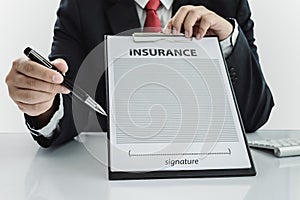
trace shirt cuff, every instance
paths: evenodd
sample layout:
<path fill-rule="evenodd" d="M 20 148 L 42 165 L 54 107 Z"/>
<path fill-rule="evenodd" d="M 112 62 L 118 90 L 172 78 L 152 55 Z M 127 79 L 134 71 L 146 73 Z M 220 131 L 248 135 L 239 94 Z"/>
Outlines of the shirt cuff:
<path fill-rule="evenodd" d="M 31 133 L 37 136 L 41 135 L 47 138 L 48 138 L 52 137 L 57 126 L 60 120 L 61 120 L 64 115 L 64 111 L 63 102 L 62 94 L 59 94 L 60 98 L 60 101 L 58 110 L 55 112 L 50 121 L 46 126 L 40 129 L 35 129 L 28 123 L 27 122 L 27 126 L 31 131 Z"/>
<path fill-rule="evenodd" d="M 234 47 L 236 43 L 238 35 L 239 35 L 238 25 L 236 20 L 234 19 L 229 19 L 233 23 L 231 23 L 234 27 L 232 34 L 225 39 L 221 41 L 220 40 L 220 44 L 224 57 L 226 58 L 231 54 Z"/>

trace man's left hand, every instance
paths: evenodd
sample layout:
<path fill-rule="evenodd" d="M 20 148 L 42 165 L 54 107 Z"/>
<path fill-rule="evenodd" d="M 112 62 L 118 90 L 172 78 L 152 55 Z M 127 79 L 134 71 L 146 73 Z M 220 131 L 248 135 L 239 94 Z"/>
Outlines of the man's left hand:
<path fill-rule="evenodd" d="M 220 42 L 230 36 L 233 30 L 233 27 L 230 22 L 213 12 L 209 10 L 203 6 L 193 6 L 187 5 L 189 6 L 182 6 L 177 12 L 173 18 L 169 21 L 164 30 L 164 33 L 171 33 L 176 34 L 180 33 L 182 26 L 184 29 L 184 33 L 186 37 L 190 37 L 194 36 L 198 39 L 202 39 L 204 36 L 213 35 L 218 35 Z"/>

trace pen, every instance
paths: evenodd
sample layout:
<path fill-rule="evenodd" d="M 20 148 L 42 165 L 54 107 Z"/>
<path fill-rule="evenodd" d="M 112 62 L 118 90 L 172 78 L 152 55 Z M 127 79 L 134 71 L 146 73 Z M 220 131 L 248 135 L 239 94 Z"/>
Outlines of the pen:
<path fill-rule="evenodd" d="M 67 80 L 65 78 L 62 84 L 64 86 L 71 91 L 73 95 L 77 97 L 80 101 L 84 103 L 97 112 L 105 116 L 107 116 L 107 115 L 103 108 L 91 97 L 82 89 L 79 87 L 74 85 L 72 88 L 72 84 Z M 48 68 L 56 71 L 62 74 L 59 70 L 46 59 L 44 58 L 34 50 L 32 48 L 28 47 L 24 50 L 24 54 L 31 60 L 44 66 Z"/>

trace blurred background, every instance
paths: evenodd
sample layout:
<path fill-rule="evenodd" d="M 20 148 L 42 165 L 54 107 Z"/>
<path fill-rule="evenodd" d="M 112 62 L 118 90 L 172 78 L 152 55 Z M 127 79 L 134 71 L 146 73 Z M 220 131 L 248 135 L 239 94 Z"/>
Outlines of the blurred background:
<path fill-rule="evenodd" d="M 300 113 L 300 93 L 299 89 L 300 83 L 300 54 L 299 56 L 300 39 L 299 35 L 300 29 L 300 14 L 299 10 L 300 6 L 300 1 L 288 1 L 288 4 L 278 0 L 248 0 L 252 10 L 252 17 L 255 22 L 255 35 L 263 71 L 274 96 L 276 106 L 274 108 L 270 119 L 264 128 L 271 129 L 300 129 L 299 117 Z M 59 0 L 12 0 L 8 1 L 0 0 L 0 96 L 0 133 L 13 132 L 28 132 L 24 124 L 23 116 L 14 103 L 9 98 L 5 81 L 5 77 L 9 70 L 14 59 L 23 56 L 23 51 L 26 46 L 30 46 L 38 50 L 43 55 L 48 55 L 50 51 L 50 47 L 52 40 L 53 28 L 56 16 L 56 11 L 59 4 Z"/>

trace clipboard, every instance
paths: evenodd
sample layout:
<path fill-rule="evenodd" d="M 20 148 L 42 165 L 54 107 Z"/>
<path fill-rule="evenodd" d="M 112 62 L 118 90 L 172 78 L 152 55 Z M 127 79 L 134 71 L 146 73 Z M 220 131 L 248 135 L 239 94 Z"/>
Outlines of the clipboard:
<path fill-rule="evenodd" d="M 206 37 L 202 41 L 186 38 L 182 35 L 169 35 L 158 33 L 135 33 L 131 36 L 105 36 L 106 82 L 108 117 L 108 168 L 109 180 L 176 178 L 226 177 L 243 176 L 255 176 L 256 172 L 246 138 L 235 95 L 217 37 Z M 178 110 L 178 106 L 173 106 L 177 99 L 172 97 L 172 91 L 168 97 L 168 90 L 163 89 L 168 83 L 173 84 L 180 81 L 180 77 L 185 81 L 190 82 L 191 92 L 189 92 L 188 83 L 181 86 L 173 86 L 173 90 L 181 91 L 174 95 L 183 99 L 181 114 Z M 165 107 L 167 123 L 158 132 L 155 125 L 150 124 L 161 120 L 161 111 L 165 108 L 159 107 L 160 102 Z M 180 127 L 176 127 L 177 117 L 181 115 L 183 122 Z M 220 60 L 219 66 L 215 58 L 209 59 L 212 51 Z M 194 101 L 184 97 L 192 94 L 196 96 Z M 191 102 L 197 104 L 198 108 L 189 105 Z M 214 72 L 210 72 L 211 65 L 216 68 Z M 193 56 L 192 49 L 196 49 L 197 55 Z M 169 133 L 177 129 L 175 136 Z M 183 48 L 188 53 L 182 54 Z M 196 67 L 207 65 L 202 69 Z M 155 56 L 153 50 L 157 49 Z M 217 85 L 218 79 L 222 79 Z M 165 79 L 163 83 L 159 81 Z M 233 134 L 229 131 L 237 132 Z M 211 117 L 208 121 L 207 116 Z"/>

